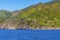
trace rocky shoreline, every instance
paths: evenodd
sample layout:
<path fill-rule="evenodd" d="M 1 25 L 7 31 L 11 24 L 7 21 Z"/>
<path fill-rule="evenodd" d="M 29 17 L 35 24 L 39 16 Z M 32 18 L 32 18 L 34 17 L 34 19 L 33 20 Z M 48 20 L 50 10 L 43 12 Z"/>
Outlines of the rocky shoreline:
<path fill-rule="evenodd" d="M 53 27 L 45 28 L 46 27 L 40 28 L 32 28 L 28 27 L 30 28 L 26 27 L 28 28 L 24 27 L 17 28 L 15 27 L 5 27 L 7 28 L 3 27 L 0 27 L 0 29 L 4 30 L 2 29 L 7 30 L 7 29 L 10 30 L 60 30 L 60 26 L 59 28 L 51 28 Z"/>

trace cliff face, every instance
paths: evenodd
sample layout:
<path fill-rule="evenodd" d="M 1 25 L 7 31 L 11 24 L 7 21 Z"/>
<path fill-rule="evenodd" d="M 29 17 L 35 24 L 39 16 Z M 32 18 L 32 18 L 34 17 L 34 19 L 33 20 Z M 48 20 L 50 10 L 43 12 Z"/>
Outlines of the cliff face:
<path fill-rule="evenodd" d="M 45 3 L 41 3 L 34 5 L 31 6 L 24 9 L 15 11 L 16 12 L 11 12 L 3 10 L 0 10 L 0 28 L 3 29 L 58 29 L 59 28 L 60 30 L 60 0 L 53 0 L 53 1 Z"/>

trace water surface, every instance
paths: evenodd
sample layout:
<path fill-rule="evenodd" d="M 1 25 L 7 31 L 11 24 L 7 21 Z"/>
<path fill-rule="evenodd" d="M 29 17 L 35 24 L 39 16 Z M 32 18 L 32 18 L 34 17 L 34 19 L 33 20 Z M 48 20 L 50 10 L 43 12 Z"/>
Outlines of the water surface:
<path fill-rule="evenodd" d="M 0 30 L 0 40 L 60 40 L 60 30 Z"/>

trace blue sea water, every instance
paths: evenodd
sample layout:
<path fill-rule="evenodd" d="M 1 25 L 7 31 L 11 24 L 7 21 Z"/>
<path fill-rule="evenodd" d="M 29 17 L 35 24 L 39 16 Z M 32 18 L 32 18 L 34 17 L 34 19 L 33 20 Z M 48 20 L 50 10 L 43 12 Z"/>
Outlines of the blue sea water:
<path fill-rule="evenodd" d="M 0 30 L 0 40 L 60 40 L 60 30 Z"/>

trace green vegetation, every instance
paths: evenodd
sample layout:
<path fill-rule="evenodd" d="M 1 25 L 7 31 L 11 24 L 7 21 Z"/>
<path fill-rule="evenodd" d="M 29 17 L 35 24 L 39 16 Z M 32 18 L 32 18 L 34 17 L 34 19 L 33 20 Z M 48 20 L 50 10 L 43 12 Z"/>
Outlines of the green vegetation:
<path fill-rule="evenodd" d="M 41 3 L 34 5 L 31 6 L 27 8 L 20 10 L 15 11 L 17 12 L 10 12 L 2 10 L 0 12 L 0 24 L 3 23 L 1 24 L 7 23 L 7 25 L 13 25 L 11 27 L 19 28 L 26 29 L 30 28 L 29 29 L 31 28 L 32 29 L 36 29 L 49 28 L 60 28 L 60 0 L 53 0 L 53 1 L 45 3 Z M 20 11 L 21 11 L 21 12 L 20 13 Z"/>

